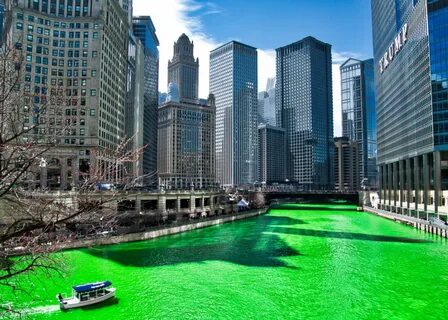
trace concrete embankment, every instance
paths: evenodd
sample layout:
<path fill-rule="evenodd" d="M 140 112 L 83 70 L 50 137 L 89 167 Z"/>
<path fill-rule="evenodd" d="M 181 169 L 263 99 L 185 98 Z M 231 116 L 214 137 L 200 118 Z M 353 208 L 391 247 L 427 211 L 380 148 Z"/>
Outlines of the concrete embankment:
<path fill-rule="evenodd" d="M 259 209 L 231 215 L 214 217 L 206 220 L 197 221 L 193 221 L 185 224 L 173 226 L 166 226 L 144 232 L 122 235 L 99 238 L 79 240 L 65 243 L 60 246 L 60 250 L 82 248 L 103 245 L 108 245 L 121 243 L 147 240 L 165 236 L 172 235 L 198 229 L 245 219 L 265 214 L 269 209 Z"/>
<path fill-rule="evenodd" d="M 405 224 L 426 232 L 445 238 L 448 238 L 448 226 L 434 224 L 429 221 L 424 220 L 415 218 L 414 217 L 406 216 L 382 210 L 369 207 L 364 207 L 363 210 L 365 211 L 400 223 Z"/>

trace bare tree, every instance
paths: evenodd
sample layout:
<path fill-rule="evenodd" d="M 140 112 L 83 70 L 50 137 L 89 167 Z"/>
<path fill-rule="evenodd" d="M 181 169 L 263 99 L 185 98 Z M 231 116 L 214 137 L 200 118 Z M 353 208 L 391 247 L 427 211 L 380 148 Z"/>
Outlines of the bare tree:
<path fill-rule="evenodd" d="M 0 286 L 7 286 L 14 290 L 21 290 L 20 280 L 22 275 L 39 270 L 51 274 L 65 272 L 64 263 L 51 254 L 63 247 L 63 244 L 79 237 L 80 229 L 83 234 L 94 233 L 101 229 L 113 228 L 116 216 L 116 204 L 120 199 L 120 192 L 112 190 L 102 191 L 101 185 L 110 180 L 125 186 L 132 186 L 137 180 L 126 170 L 142 156 L 142 147 L 137 150 L 128 146 L 132 139 L 123 139 L 114 150 L 97 148 L 92 151 L 86 169 L 79 173 L 79 180 L 71 191 L 48 192 L 45 185 L 36 179 L 40 172 L 45 170 L 48 164 L 47 159 L 57 152 L 62 138 L 67 134 L 66 122 L 52 122 L 52 115 L 63 117 L 62 109 L 71 103 L 64 87 L 59 86 L 44 88 L 40 91 L 31 92 L 26 82 L 22 82 L 23 60 L 21 48 L 17 46 L 11 49 L 3 48 L 0 54 Z M 3 311 L 12 312 L 11 308 L 0 301 L 0 318 Z"/>

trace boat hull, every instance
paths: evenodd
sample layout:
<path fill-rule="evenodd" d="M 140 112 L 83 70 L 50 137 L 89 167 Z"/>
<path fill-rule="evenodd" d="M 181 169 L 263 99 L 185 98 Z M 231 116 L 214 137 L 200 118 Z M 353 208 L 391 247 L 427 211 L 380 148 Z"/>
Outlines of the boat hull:
<path fill-rule="evenodd" d="M 101 297 L 85 301 L 79 301 L 78 299 L 74 298 L 69 299 L 65 299 L 64 298 L 62 302 L 60 302 L 60 306 L 61 310 L 65 310 L 85 307 L 101 303 L 111 299 L 115 297 L 115 288 L 111 288 L 108 293 Z"/>

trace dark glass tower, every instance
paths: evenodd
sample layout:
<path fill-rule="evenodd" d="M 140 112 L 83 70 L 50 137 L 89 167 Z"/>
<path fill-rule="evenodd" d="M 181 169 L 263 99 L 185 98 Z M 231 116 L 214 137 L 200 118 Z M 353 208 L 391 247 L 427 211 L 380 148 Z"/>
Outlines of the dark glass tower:
<path fill-rule="evenodd" d="M 276 116 L 277 126 L 286 129 L 287 149 L 287 159 L 288 179 L 303 189 L 311 190 L 334 189 L 333 159 L 334 155 L 333 128 L 332 79 L 331 45 L 322 42 L 310 36 L 302 40 L 276 50 L 277 54 L 276 73 Z"/>
<path fill-rule="evenodd" d="M 258 167 L 259 171 L 259 182 L 267 184 L 278 183 L 284 183 L 286 178 L 286 149 L 285 130 L 281 128 L 275 127 L 267 124 L 263 124 L 258 127 L 259 135 L 259 163 Z"/>
<path fill-rule="evenodd" d="M 174 45 L 174 54 L 172 59 L 168 64 L 168 83 L 176 83 L 179 89 L 180 100 L 187 99 L 195 101 L 198 99 L 198 86 L 199 60 L 194 58 L 194 45 L 185 34 L 182 34 Z"/>
<path fill-rule="evenodd" d="M 157 161 L 158 107 L 158 83 L 159 53 L 158 48 L 159 42 L 155 32 L 156 31 L 151 19 L 149 16 L 133 17 L 133 30 L 135 35 L 142 42 L 144 49 L 144 100 L 143 123 L 143 143 L 146 147 L 143 156 L 143 173 L 146 178 L 143 182 L 148 185 L 155 185 L 157 182 Z"/>
<path fill-rule="evenodd" d="M 359 178 L 362 180 L 355 182 L 358 187 L 364 187 L 376 188 L 377 184 L 376 152 L 377 148 L 376 143 L 376 118 L 375 101 L 374 78 L 374 66 L 373 59 L 362 61 L 356 59 L 350 58 L 340 68 L 341 73 L 342 117 L 343 136 L 348 138 L 352 141 L 356 141 L 359 145 Z"/>
<path fill-rule="evenodd" d="M 381 201 L 380 206 L 384 209 L 425 219 L 442 219 L 446 221 L 448 188 L 448 73 L 447 69 L 448 49 L 448 2 L 437 0 L 398 0 L 392 1 L 372 0 L 372 10 L 374 51 L 376 70 L 378 145 L 378 160 L 380 175 Z"/>

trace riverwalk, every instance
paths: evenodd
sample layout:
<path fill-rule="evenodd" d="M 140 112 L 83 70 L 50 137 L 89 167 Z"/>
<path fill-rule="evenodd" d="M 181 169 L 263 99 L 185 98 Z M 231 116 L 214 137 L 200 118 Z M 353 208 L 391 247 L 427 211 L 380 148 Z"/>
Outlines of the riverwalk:
<path fill-rule="evenodd" d="M 408 225 L 423 231 L 445 238 L 448 238 L 448 225 L 437 224 L 430 221 L 424 220 L 409 216 L 398 214 L 383 210 L 365 206 L 363 209 L 365 211 L 382 217 L 391 220 L 404 224 Z"/>
<path fill-rule="evenodd" d="M 133 233 L 121 235 L 114 235 L 112 236 L 106 235 L 102 237 L 97 237 L 89 239 L 78 239 L 65 242 L 59 245 L 58 246 L 60 250 L 74 249 L 98 246 L 140 241 L 154 239 L 160 237 L 172 235 L 198 229 L 206 228 L 212 226 L 241 220 L 265 214 L 268 210 L 268 208 L 258 209 L 226 215 L 214 216 L 208 218 L 197 220 L 193 220 L 173 225 L 168 225 L 152 228 L 143 232 Z"/>

